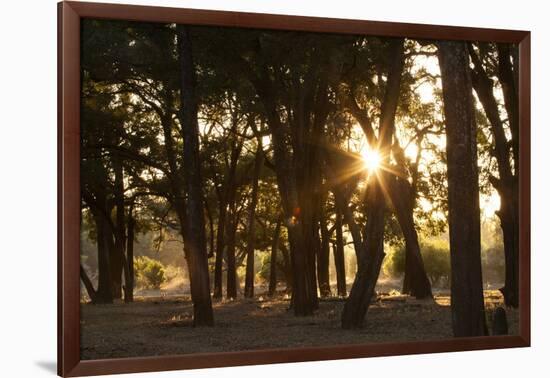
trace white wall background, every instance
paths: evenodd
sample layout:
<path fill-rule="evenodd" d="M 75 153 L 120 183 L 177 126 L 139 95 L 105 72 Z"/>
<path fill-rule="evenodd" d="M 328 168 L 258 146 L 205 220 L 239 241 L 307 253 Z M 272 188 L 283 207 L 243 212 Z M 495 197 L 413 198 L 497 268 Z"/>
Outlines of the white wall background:
<path fill-rule="evenodd" d="M 2 1 L 0 57 L 0 309 L 0 377 L 46 377 L 55 375 L 56 347 L 56 0 L 51 0 Z M 316 16 L 532 30 L 532 262 L 533 305 L 532 310 L 532 348 L 509 350 L 454 353 L 309 363 L 271 365 L 134 375 L 141 377 L 208 377 L 213 376 L 266 377 L 305 376 L 328 377 L 359 376 L 390 377 L 410 374 L 426 377 L 459 377 L 470 376 L 498 377 L 545 376 L 550 352 L 550 299 L 548 271 L 550 267 L 549 232 L 549 156 L 550 130 L 548 120 L 550 78 L 550 23 L 544 1 L 466 0 L 449 2 L 424 0 L 406 1 L 354 1 L 348 0 L 326 1 L 266 0 L 262 1 L 232 0 L 126 0 L 138 4 Z"/>

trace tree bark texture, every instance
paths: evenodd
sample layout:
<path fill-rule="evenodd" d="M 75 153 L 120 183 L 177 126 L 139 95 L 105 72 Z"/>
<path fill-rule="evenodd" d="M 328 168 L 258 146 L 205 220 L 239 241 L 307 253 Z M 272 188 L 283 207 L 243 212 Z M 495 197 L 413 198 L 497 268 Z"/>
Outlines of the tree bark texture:
<path fill-rule="evenodd" d="M 177 25 L 178 49 L 181 71 L 181 86 L 180 90 L 181 102 L 181 110 L 180 114 L 183 134 L 183 152 L 185 191 L 187 195 L 186 220 L 184 231 L 184 243 L 189 270 L 191 293 L 194 309 L 193 326 L 212 326 L 214 322 L 211 302 L 207 255 L 204 214 L 203 203 L 202 182 L 200 174 L 198 123 L 197 116 L 197 103 L 195 75 L 190 32 L 187 26 Z"/>
<path fill-rule="evenodd" d="M 451 261 L 451 307 L 453 332 L 456 337 L 465 336 L 482 336 L 487 334 L 484 305 L 481 265 L 479 191 L 478 176 L 476 129 L 472 88 L 467 47 L 465 42 L 443 41 L 438 43 L 438 54 L 441 70 L 447 143 L 449 228 Z"/>

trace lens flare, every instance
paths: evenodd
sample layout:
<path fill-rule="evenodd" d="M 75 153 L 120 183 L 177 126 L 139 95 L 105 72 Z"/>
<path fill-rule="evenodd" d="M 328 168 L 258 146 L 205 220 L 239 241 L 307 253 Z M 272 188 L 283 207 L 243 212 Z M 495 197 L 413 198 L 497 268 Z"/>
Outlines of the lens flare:
<path fill-rule="evenodd" d="M 380 154 L 376 151 L 371 149 L 365 149 L 365 150 L 361 152 L 363 163 L 366 169 L 370 170 L 368 171 L 373 171 L 377 170 L 380 166 L 381 162 L 381 158 Z"/>

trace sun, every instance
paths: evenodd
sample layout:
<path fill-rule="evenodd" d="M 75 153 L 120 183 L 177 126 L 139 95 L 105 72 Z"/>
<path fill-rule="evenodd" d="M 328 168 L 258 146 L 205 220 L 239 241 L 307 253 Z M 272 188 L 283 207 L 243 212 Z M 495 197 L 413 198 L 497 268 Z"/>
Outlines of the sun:
<path fill-rule="evenodd" d="M 365 168 L 370 171 L 374 171 L 380 168 L 381 160 L 382 160 L 380 155 L 377 151 L 370 149 L 364 149 L 361 153 L 362 158 L 363 162 Z"/>

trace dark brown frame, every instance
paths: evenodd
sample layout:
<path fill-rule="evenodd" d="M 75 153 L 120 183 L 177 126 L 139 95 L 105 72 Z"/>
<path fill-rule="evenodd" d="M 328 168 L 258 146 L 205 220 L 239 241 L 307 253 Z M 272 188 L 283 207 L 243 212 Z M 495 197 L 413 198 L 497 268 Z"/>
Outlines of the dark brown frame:
<path fill-rule="evenodd" d="M 62 2 L 58 4 L 58 375 L 63 376 L 78 376 L 245 365 L 426 353 L 519 347 L 530 347 L 530 32 L 492 29 L 308 17 L 142 6 L 92 3 Z M 520 331 L 518 336 L 495 336 L 460 338 L 433 341 L 388 343 L 326 347 L 293 348 L 220 353 L 206 353 L 186 355 L 95 360 L 80 361 L 80 280 L 79 276 L 80 214 L 80 18 L 95 18 L 253 28 L 394 36 L 428 39 L 468 40 L 519 43 L 520 59 L 519 87 L 520 103 L 520 292 Z"/>

